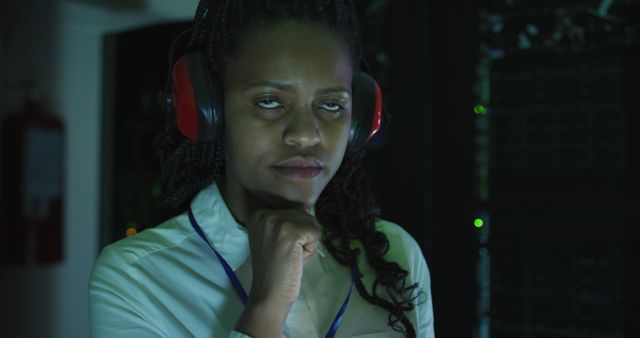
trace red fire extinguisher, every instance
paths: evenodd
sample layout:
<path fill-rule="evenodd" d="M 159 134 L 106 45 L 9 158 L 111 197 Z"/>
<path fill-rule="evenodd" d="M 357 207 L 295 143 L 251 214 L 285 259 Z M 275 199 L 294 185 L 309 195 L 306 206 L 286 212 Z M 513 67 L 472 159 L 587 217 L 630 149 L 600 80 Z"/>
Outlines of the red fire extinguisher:
<path fill-rule="evenodd" d="M 2 121 L 1 187 L 0 232 L 0 261 L 7 263 L 27 264 L 56 262 L 62 260 L 63 184 L 63 124 L 61 120 L 46 111 L 42 104 L 30 101 L 23 112 L 11 115 Z"/>

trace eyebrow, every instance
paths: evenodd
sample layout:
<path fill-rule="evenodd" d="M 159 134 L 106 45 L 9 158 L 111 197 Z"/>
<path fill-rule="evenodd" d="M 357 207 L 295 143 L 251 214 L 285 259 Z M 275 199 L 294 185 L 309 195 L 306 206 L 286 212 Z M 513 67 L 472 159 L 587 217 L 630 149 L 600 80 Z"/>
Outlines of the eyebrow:
<path fill-rule="evenodd" d="M 259 81 L 247 85 L 242 89 L 245 91 L 253 88 L 260 87 L 270 87 L 285 91 L 293 91 L 294 87 L 293 85 L 281 82 L 265 81 Z M 336 93 L 340 92 L 344 93 L 349 94 L 349 91 L 343 86 L 337 86 L 333 87 L 330 87 L 317 90 L 315 94 L 320 95 L 331 93 Z"/>

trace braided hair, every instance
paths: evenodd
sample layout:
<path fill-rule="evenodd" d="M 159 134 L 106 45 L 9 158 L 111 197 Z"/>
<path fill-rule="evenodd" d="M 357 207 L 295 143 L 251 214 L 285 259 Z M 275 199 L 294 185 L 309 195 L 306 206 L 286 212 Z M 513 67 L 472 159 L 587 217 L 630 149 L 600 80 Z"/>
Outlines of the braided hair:
<path fill-rule="evenodd" d="M 383 257 L 389 251 L 389 242 L 385 234 L 375 229 L 375 222 L 379 214 L 362 165 L 365 149 L 346 153 L 339 169 L 320 195 L 315 206 L 316 217 L 323 226 L 324 234 L 323 243 L 339 264 L 356 267 L 355 285 L 360 295 L 368 302 L 389 311 L 389 326 L 408 337 L 416 337 L 415 329 L 405 314 L 415 308 L 414 302 L 420 295 L 417 283 L 407 285 L 408 272 L 395 262 L 388 261 Z M 203 51 L 206 57 L 213 76 L 221 76 L 228 61 L 241 52 L 242 38 L 257 28 L 287 20 L 324 24 L 348 46 L 354 69 L 358 70 L 362 52 L 362 43 L 354 3 L 349 0 L 232 0 L 201 0 L 196 11 L 188 49 Z M 223 177 L 225 165 L 222 137 L 212 142 L 192 141 L 181 135 L 177 128 L 175 117 L 169 113 L 167 128 L 156 137 L 155 144 L 162 164 L 161 181 L 163 194 L 162 201 L 164 206 L 175 211 L 185 210 L 194 196 L 202 189 Z M 370 293 L 363 284 L 361 271 L 356 262 L 361 251 L 350 246 L 353 239 L 362 243 L 367 262 L 375 269 L 376 277 Z M 390 301 L 380 296 L 381 289 L 389 296 Z"/>

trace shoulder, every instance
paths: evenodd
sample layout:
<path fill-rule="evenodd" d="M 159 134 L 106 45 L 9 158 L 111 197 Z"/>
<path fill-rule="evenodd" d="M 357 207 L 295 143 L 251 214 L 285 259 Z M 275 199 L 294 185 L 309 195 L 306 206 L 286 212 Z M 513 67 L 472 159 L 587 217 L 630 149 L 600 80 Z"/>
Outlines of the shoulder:
<path fill-rule="evenodd" d="M 135 274 L 134 270 L 136 265 L 139 261 L 157 253 L 172 249 L 193 235 L 184 225 L 186 215 L 180 215 L 166 221 L 155 227 L 147 229 L 133 236 L 122 239 L 103 248 L 94 265 L 92 276 L 92 280 L 98 275 L 117 271 Z"/>
<path fill-rule="evenodd" d="M 426 263 L 420 246 L 413 236 L 398 224 L 382 219 L 378 219 L 376 222 L 376 230 L 380 231 L 385 234 L 389 242 L 389 250 L 385 257 L 394 261 L 406 263 L 408 265 L 400 264 L 404 267 L 410 270 L 417 267 L 416 264 L 421 265 Z"/>
<path fill-rule="evenodd" d="M 377 230 L 383 232 L 389 239 L 391 243 L 392 240 L 399 241 L 403 244 L 409 244 L 412 246 L 419 246 L 415 240 L 412 235 L 399 225 L 390 221 L 382 219 L 377 219 L 375 225 Z"/>
<path fill-rule="evenodd" d="M 417 283 L 420 291 L 416 296 L 416 307 L 409 316 L 415 327 L 419 338 L 434 338 L 434 328 L 433 313 L 431 293 L 431 281 L 429 269 L 426 260 L 418 243 L 405 229 L 394 223 L 384 220 L 378 220 L 376 223 L 377 230 L 382 232 L 386 235 L 389 242 L 389 250 L 385 256 L 387 260 L 396 262 L 409 272 L 408 278 L 411 284 Z"/>
<path fill-rule="evenodd" d="M 396 262 L 402 267 L 409 272 L 409 278 L 412 283 L 418 282 L 423 290 L 430 292 L 431 284 L 430 274 L 428 265 L 421 248 L 413 236 L 400 226 L 392 222 L 380 219 L 376 223 L 376 229 L 385 234 L 389 242 L 389 249 L 385 256 L 388 261 Z"/>
<path fill-rule="evenodd" d="M 89 310 L 93 337 L 110 337 L 127 333 L 131 336 L 144 337 L 152 336 L 157 337 L 169 337 L 165 332 L 166 328 L 158 318 L 162 318 L 161 310 L 155 308 L 151 302 L 151 293 L 162 288 L 156 287 L 155 279 L 159 278 L 158 272 L 166 269 L 166 259 L 160 258 L 161 254 L 180 246 L 188 236 L 186 231 L 182 231 L 183 225 L 179 215 L 155 227 L 142 231 L 138 234 L 125 238 L 107 246 L 103 249 L 93 267 L 89 282 Z"/>

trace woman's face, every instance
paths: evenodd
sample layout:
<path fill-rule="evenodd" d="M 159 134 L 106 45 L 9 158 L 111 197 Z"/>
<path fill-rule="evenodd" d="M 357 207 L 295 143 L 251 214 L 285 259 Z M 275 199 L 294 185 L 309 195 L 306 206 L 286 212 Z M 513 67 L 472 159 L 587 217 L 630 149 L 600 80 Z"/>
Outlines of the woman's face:
<path fill-rule="evenodd" d="M 349 53 L 344 44 L 322 26 L 293 22 L 289 22 L 255 32 L 239 56 L 228 65 L 223 79 L 225 91 L 225 133 L 226 175 L 224 184 L 228 190 L 248 192 L 271 207 L 285 207 L 293 205 L 308 207 L 314 205 L 320 194 L 334 175 L 342 161 L 348 141 L 351 117 L 351 89 L 352 69 Z"/>

